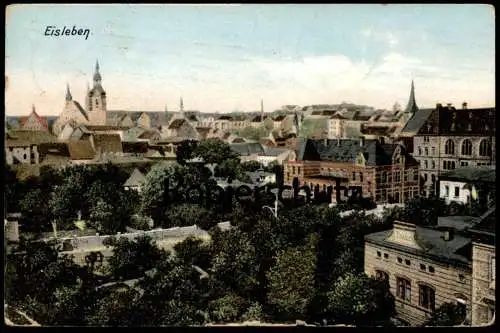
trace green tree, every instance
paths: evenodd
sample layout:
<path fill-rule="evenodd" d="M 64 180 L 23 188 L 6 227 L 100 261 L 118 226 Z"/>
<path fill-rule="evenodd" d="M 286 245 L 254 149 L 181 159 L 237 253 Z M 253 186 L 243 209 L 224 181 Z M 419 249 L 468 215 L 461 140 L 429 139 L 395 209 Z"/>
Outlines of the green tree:
<path fill-rule="evenodd" d="M 199 238 L 193 236 L 189 236 L 184 240 L 174 245 L 175 255 L 182 263 L 189 265 L 196 265 L 205 270 L 207 270 L 210 268 L 211 258 L 211 252 L 210 245 L 203 240 Z"/>
<path fill-rule="evenodd" d="M 177 144 L 176 153 L 177 162 L 182 165 L 185 165 L 186 161 L 191 159 L 193 158 L 193 154 L 196 148 L 197 144 L 197 142 L 193 140 L 184 140 L 186 141 L 182 141 L 178 146 Z"/>
<path fill-rule="evenodd" d="M 268 275 L 269 284 L 268 303 L 276 307 L 278 318 L 291 320 L 304 318 L 306 314 L 307 309 L 315 290 L 314 280 L 316 265 L 316 255 L 315 246 L 317 241 L 315 236 L 311 235 L 307 244 L 303 246 L 280 251 L 277 256 L 275 265 L 269 270 Z"/>
<path fill-rule="evenodd" d="M 165 228 L 188 226 L 196 225 L 205 230 L 208 230 L 217 224 L 216 216 L 213 210 L 207 209 L 200 205 L 188 203 L 177 205 L 168 207 L 168 208 L 162 221 L 161 226 Z"/>
<path fill-rule="evenodd" d="M 243 297 L 250 297 L 257 284 L 256 276 L 258 269 L 258 259 L 256 255 L 255 249 L 247 235 L 236 229 L 230 229 L 226 231 L 220 231 L 217 227 L 212 233 L 211 251 L 213 255 L 212 260 L 212 266 L 209 272 L 212 278 L 225 287 L 227 291 L 232 291 L 236 292 Z"/>
<path fill-rule="evenodd" d="M 145 272 L 154 268 L 157 263 L 167 259 L 169 255 L 169 253 L 158 247 L 149 236 L 141 236 L 131 241 L 123 237 L 115 238 L 111 238 L 109 243 L 107 243 L 113 247 L 113 254 L 108 260 L 108 264 L 109 270 L 113 277 L 120 280 L 137 278 L 142 276 Z"/>
<path fill-rule="evenodd" d="M 254 172 L 262 168 L 262 164 L 257 161 L 251 160 L 253 161 L 249 161 L 243 162 L 242 161 L 241 166 L 244 171 L 253 172 Z"/>
<path fill-rule="evenodd" d="M 6 259 L 5 277 L 6 303 L 20 308 L 24 310 L 39 323 L 46 323 L 51 321 L 53 317 L 51 306 L 55 301 L 54 295 L 57 290 L 61 288 L 68 288 L 71 290 L 77 288 L 80 268 L 73 262 L 72 258 L 66 255 L 60 256 L 58 247 L 54 243 L 36 242 L 29 243 L 22 242 L 18 248 L 12 250 L 8 255 Z"/>
<path fill-rule="evenodd" d="M 117 287 L 97 293 L 95 302 L 90 313 L 85 318 L 87 325 L 96 326 L 126 326 L 130 325 L 130 319 L 135 304 L 139 298 L 139 294 L 135 289 L 127 287 Z"/>
<path fill-rule="evenodd" d="M 229 293 L 224 296 L 210 302 L 209 305 L 209 314 L 212 322 L 217 323 L 227 323 L 236 322 L 240 321 L 243 314 L 246 309 L 246 300 L 240 296 L 233 293 Z"/>
<path fill-rule="evenodd" d="M 458 304 L 447 302 L 448 303 L 443 303 L 440 307 L 436 309 L 432 316 L 423 326 L 454 326 L 459 325 L 463 323 L 466 317 L 466 312 L 465 307 Z"/>
<path fill-rule="evenodd" d="M 235 152 L 234 152 L 229 144 L 223 141 L 219 140 L 205 140 L 200 142 L 199 142 L 193 153 L 193 156 L 200 157 L 207 163 L 211 163 L 220 164 L 224 161 L 234 159 L 238 159 L 239 155 Z"/>
<path fill-rule="evenodd" d="M 369 277 L 364 274 L 356 274 L 349 273 L 344 276 L 339 278 L 334 284 L 331 291 L 327 293 L 328 302 L 327 311 L 330 316 L 332 316 L 337 323 L 363 325 L 367 325 L 377 323 L 388 322 L 395 312 L 394 298 L 390 292 L 389 285 L 387 281 L 377 279 Z"/>
<path fill-rule="evenodd" d="M 249 126 L 237 132 L 238 135 L 246 139 L 257 141 L 259 141 L 261 138 L 266 137 L 269 135 L 269 129 L 263 126 L 257 128 L 250 126 Z"/>
<path fill-rule="evenodd" d="M 155 268 L 159 271 L 151 277 L 147 276 L 137 284 L 143 291 L 142 296 L 136 301 L 130 319 L 130 325 L 135 326 L 180 326 L 201 325 L 205 323 L 208 315 L 202 310 L 208 307 L 206 296 L 209 291 L 204 279 L 200 279 L 200 274 L 189 265 L 176 265 L 172 266 L 171 263 L 164 262 Z"/>

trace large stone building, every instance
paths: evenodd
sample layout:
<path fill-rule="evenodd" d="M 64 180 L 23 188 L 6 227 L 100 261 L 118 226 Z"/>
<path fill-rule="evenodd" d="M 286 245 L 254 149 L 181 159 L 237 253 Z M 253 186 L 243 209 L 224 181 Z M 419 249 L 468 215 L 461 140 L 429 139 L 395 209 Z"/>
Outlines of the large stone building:
<path fill-rule="evenodd" d="M 495 165 L 495 108 L 468 109 L 467 103 L 463 103 L 462 108 L 458 109 L 449 104 L 445 106 L 437 104 L 435 109 L 426 109 L 418 110 L 400 133 L 400 138 L 411 153 L 420 164 L 420 176 L 422 185 L 421 192 L 424 196 L 430 196 L 437 193 L 437 177 L 442 173 L 456 168 L 470 166 Z"/>
<path fill-rule="evenodd" d="M 395 222 L 392 230 L 382 231 L 365 236 L 365 273 L 372 276 L 377 276 L 388 280 L 391 292 L 395 297 L 397 318 L 413 326 L 421 325 L 431 318 L 434 311 L 444 303 L 450 302 L 465 305 L 468 314 L 465 318 L 470 319 L 472 286 L 471 275 L 472 270 L 470 260 L 467 253 L 470 249 L 470 239 L 459 235 L 455 235 L 449 230 L 442 231 L 419 227 L 412 224 L 401 222 Z"/>
<path fill-rule="evenodd" d="M 403 146 L 399 144 L 383 144 L 376 140 L 367 140 L 360 138 L 356 140 L 343 139 L 331 140 L 326 139 L 320 140 L 300 139 L 298 143 L 296 160 L 286 162 L 284 168 L 284 178 L 286 184 L 292 184 L 294 178 L 298 179 L 299 183 L 311 187 L 336 187 L 338 183 L 345 188 L 345 193 L 349 189 L 356 188 L 360 190 L 363 197 L 371 197 L 378 203 L 401 203 L 418 195 L 418 163 L 408 154 Z M 343 195 L 336 192 L 335 197 Z"/>
<path fill-rule="evenodd" d="M 435 310 L 445 303 L 453 303 L 463 307 L 466 314 L 462 325 L 480 325 L 494 322 L 495 313 L 495 206 L 478 218 L 468 217 L 440 217 L 436 226 L 422 227 L 403 222 L 395 222 L 392 229 L 365 235 L 365 250 L 364 267 L 366 274 L 387 279 L 392 293 L 395 297 L 397 317 L 411 326 L 421 325 L 431 318 Z"/>
<path fill-rule="evenodd" d="M 495 209 L 493 208 L 485 215 L 489 215 L 485 219 L 470 230 L 472 237 L 472 326 L 487 324 L 492 325 L 495 320 L 495 289 L 496 275 L 495 226 L 496 222 L 495 215 Z"/>

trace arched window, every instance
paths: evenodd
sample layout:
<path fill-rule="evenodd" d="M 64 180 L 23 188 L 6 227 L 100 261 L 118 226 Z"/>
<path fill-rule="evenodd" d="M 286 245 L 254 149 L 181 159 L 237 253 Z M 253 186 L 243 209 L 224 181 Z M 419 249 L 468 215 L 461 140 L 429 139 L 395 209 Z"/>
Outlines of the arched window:
<path fill-rule="evenodd" d="M 380 270 L 376 270 L 375 273 L 376 278 L 388 281 L 389 279 L 389 274 L 387 272 Z"/>
<path fill-rule="evenodd" d="M 421 284 L 419 284 L 419 306 L 420 306 L 426 309 L 433 311 L 435 310 L 435 289 L 427 285 Z"/>
<path fill-rule="evenodd" d="M 397 277 L 397 285 L 396 296 L 401 299 L 410 302 L 411 300 L 411 281 L 401 277 Z"/>
<path fill-rule="evenodd" d="M 479 156 L 491 156 L 491 144 L 490 140 L 484 139 L 480 141 L 479 150 Z"/>
<path fill-rule="evenodd" d="M 454 150 L 454 142 L 450 139 L 446 141 L 445 146 L 445 154 L 448 154 L 453 155 L 455 153 Z"/>
<path fill-rule="evenodd" d="M 465 139 L 462 143 L 461 154 L 464 155 L 468 156 L 472 155 L 472 144 L 470 140 L 469 139 Z"/>

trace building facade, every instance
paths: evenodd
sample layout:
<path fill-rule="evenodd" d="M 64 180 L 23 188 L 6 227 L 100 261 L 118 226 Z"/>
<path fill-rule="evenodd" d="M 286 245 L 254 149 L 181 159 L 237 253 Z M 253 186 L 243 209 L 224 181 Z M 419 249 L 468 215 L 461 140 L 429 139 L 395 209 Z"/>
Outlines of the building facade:
<path fill-rule="evenodd" d="M 467 103 L 463 103 L 462 108 L 458 110 L 450 104 L 445 105 L 437 104 L 434 110 L 421 110 L 417 111 L 400 134 L 400 138 L 413 141 L 412 154 L 420 164 L 421 194 L 427 197 L 438 193 L 437 182 L 438 176 L 447 171 L 462 167 L 472 167 L 490 165 L 495 165 L 495 108 L 468 109 Z"/>
<path fill-rule="evenodd" d="M 440 175 L 438 180 L 439 198 L 443 198 L 447 204 L 454 202 L 461 204 L 469 204 L 474 200 L 478 200 L 478 202 L 487 207 L 492 207 L 496 202 L 496 170 L 492 167 L 485 166 L 481 167 L 464 167 L 449 171 Z"/>
<path fill-rule="evenodd" d="M 495 208 L 491 208 L 485 215 L 481 222 L 475 226 L 469 231 L 472 235 L 472 326 L 485 325 L 492 325 L 495 320 L 495 295 L 496 273 L 495 228 L 496 221 L 495 214 Z"/>
<path fill-rule="evenodd" d="M 451 302 L 464 307 L 467 314 L 464 322 L 470 322 L 472 303 L 472 264 L 470 260 L 470 239 L 459 235 L 455 235 L 449 230 L 442 231 L 418 227 L 412 224 L 401 222 L 395 222 L 393 229 L 371 234 L 365 236 L 365 273 L 372 276 L 377 276 L 388 280 L 391 292 L 395 297 L 397 317 L 408 324 L 414 326 L 422 325 L 429 319 L 437 308 L 443 304 Z"/>
<path fill-rule="evenodd" d="M 348 191 L 357 188 L 363 197 L 372 197 L 376 203 L 401 203 L 418 195 L 418 164 L 405 150 L 404 146 L 397 144 L 382 144 L 376 140 L 367 140 L 361 138 L 357 140 L 342 139 L 332 140 L 325 139 L 321 140 L 301 139 L 298 143 L 296 160 L 285 162 L 284 167 L 284 177 L 285 183 L 291 185 L 296 177 L 301 185 L 308 185 L 311 189 L 317 186 L 321 188 L 336 187 L 338 183 L 344 190 L 344 194 L 333 191 L 334 195 L 343 197 L 347 195 Z"/>

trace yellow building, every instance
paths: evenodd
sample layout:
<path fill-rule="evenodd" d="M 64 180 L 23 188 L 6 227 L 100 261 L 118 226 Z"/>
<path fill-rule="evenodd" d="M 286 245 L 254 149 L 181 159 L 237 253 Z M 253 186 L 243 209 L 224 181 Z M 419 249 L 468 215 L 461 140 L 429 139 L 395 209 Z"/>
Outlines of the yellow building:
<path fill-rule="evenodd" d="M 402 222 L 395 222 L 393 229 L 374 233 L 365 236 L 365 273 L 372 276 L 379 276 L 389 280 L 390 289 L 395 297 L 397 315 L 400 320 L 414 326 L 422 324 L 430 319 L 435 309 L 445 303 L 450 302 L 460 304 L 466 308 L 467 314 L 466 322 L 470 321 L 472 284 L 472 263 L 470 259 L 471 245 L 470 238 L 455 234 L 451 228 L 439 230 L 432 228 L 425 228 Z"/>

